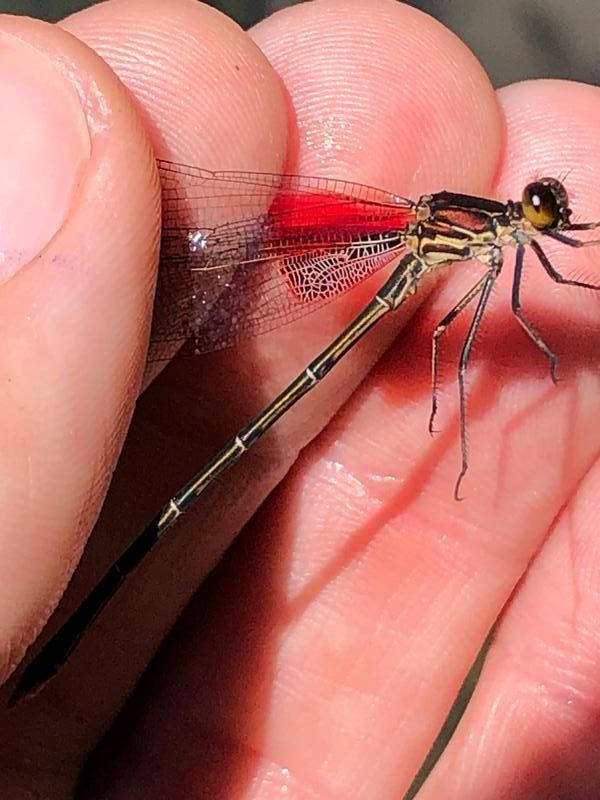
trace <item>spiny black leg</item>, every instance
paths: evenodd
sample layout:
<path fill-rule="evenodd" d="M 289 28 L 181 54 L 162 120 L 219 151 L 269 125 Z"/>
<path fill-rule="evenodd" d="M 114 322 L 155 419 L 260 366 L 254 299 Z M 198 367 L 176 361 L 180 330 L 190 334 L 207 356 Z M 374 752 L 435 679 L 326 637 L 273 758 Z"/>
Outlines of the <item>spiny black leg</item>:
<path fill-rule="evenodd" d="M 560 284 L 567 285 L 596 290 L 600 290 L 600 284 L 594 284 L 566 278 L 559 273 L 553 266 L 540 244 L 535 239 L 530 242 L 532 248 L 545 270 L 552 280 Z M 583 243 L 578 240 L 571 239 L 555 232 L 551 232 L 546 234 L 566 245 L 577 247 L 584 246 L 588 243 Z"/>
<path fill-rule="evenodd" d="M 538 331 L 532 323 L 527 320 L 522 311 L 520 295 L 525 249 L 524 245 L 518 244 L 516 252 L 516 256 L 512 290 L 512 311 L 525 331 L 534 343 L 549 360 L 552 381 L 556 384 L 558 382 L 557 373 L 558 359 L 556 355 L 545 342 Z M 554 271 L 548 260 L 548 267 L 544 264 L 546 271 Z M 533 240 L 532 246 L 538 244 Z M 534 247 L 536 254 L 538 254 L 536 248 Z"/>
<path fill-rule="evenodd" d="M 432 336 L 432 405 L 429 423 L 429 432 L 433 435 L 434 431 L 433 426 L 434 420 L 438 410 L 439 348 L 439 340 L 451 324 L 476 296 L 480 293 L 487 278 L 487 272 L 444 317 L 438 324 L 435 329 Z"/>
<path fill-rule="evenodd" d="M 461 454 L 462 459 L 461 468 L 455 487 L 454 496 L 456 500 L 461 500 L 459 493 L 460 486 L 468 468 L 468 457 L 466 411 L 466 396 L 465 375 L 474 342 L 476 338 L 494 284 L 502 267 L 502 251 L 498 248 L 492 252 L 493 263 L 488 272 L 484 277 L 479 301 L 463 346 L 460 359 L 458 372 L 459 394 L 459 415 Z"/>
<path fill-rule="evenodd" d="M 569 223 L 568 229 L 569 231 L 580 230 L 591 230 L 600 227 L 600 221 L 594 221 L 596 222 L 582 223 Z"/>

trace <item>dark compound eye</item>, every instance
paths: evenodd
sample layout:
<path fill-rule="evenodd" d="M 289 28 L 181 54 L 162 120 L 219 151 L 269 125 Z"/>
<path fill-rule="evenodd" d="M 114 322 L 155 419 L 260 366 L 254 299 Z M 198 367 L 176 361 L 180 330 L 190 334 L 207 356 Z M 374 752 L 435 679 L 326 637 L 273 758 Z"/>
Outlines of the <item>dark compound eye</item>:
<path fill-rule="evenodd" d="M 563 218 L 564 212 L 563 208 L 562 195 L 567 195 L 561 185 L 556 182 L 539 181 L 528 184 L 523 191 L 522 200 L 523 211 L 528 221 L 537 229 L 555 228 Z"/>

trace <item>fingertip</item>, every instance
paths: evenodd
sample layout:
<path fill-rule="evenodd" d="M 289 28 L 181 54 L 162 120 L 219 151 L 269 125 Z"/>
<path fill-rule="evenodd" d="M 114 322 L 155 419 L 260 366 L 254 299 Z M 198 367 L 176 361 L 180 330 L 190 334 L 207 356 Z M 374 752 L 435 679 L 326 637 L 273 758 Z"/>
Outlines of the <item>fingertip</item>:
<path fill-rule="evenodd" d="M 441 188 L 482 192 L 489 186 L 496 169 L 502 141 L 502 123 L 494 91 L 480 63 L 457 37 L 431 17 L 404 4 L 385 0 L 318 0 L 312 3 L 295 5 L 273 15 L 253 29 L 252 34 L 283 79 L 297 119 L 297 138 L 294 168 L 306 173 L 335 174 L 387 187 L 415 196 Z"/>
<path fill-rule="evenodd" d="M 239 169 L 265 171 L 280 171 L 285 161 L 288 127 L 287 106 L 280 80 L 261 51 L 233 20 L 205 4 L 190 0 L 174 0 L 166 4 L 160 0 L 120 0 L 93 6 L 64 20 L 61 25 L 84 41 L 104 58 L 135 97 L 157 155 L 164 158 L 213 169 Z"/>

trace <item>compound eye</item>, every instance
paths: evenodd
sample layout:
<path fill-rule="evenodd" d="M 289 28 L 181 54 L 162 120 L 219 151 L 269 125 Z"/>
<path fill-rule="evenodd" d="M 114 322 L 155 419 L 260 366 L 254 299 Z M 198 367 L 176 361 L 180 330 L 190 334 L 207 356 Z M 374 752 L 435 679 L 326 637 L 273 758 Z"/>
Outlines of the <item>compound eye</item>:
<path fill-rule="evenodd" d="M 544 229 L 556 227 L 561 219 L 560 210 L 560 204 L 555 192 L 552 187 L 545 183 L 541 182 L 535 182 L 527 185 L 523 191 L 522 200 L 523 211 L 528 221 L 537 229 Z"/>

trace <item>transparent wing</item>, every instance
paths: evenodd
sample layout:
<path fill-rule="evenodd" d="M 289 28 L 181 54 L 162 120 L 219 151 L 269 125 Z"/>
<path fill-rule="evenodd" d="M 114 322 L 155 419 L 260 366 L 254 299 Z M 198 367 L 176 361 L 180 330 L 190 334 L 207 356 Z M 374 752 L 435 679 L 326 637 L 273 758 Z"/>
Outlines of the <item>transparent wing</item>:
<path fill-rule="evenodd" d="M 222 348 L 301 317 L 343 293 L 396 258 L 404 246 L 407 227 L 414 219 L 414 205 L 407 199 L 364 185 L 320 178 L 237 172 L 215 172 L 162 161 L 158 162 L 163 188 L 163 235 L 150 358 L 157 361 L 173 351 L 173 343 L 192 339 L 197 352 Z"/>

